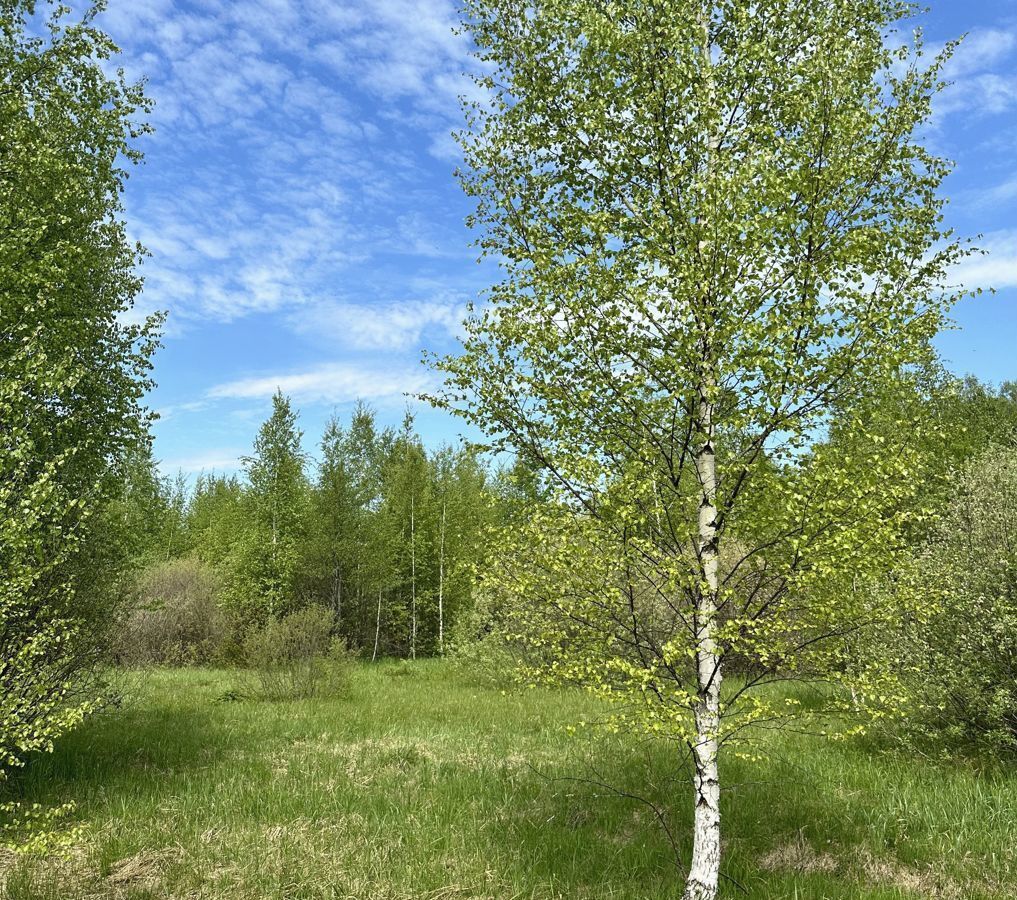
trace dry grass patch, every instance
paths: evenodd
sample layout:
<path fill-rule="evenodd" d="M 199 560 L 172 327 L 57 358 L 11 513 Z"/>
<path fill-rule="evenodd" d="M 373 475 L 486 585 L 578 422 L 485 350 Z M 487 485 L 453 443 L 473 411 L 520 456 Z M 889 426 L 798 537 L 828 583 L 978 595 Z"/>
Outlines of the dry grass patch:
<path fill-rule="evenodd" d="M 167 865 L 182 861 L 186 855 L 182 847 L 177 846 L 156 850 L 146 850 L 114 863 L 106 877 L 106 882 L 113 885 L 129 885 L 145 887 L 150 889 L 159 887 L 162 883 L 164 870 Z"/>
<path fill-rule="evenodd" d="M 799 832 L 793 841 L 779 846 L 766 853 L 760 860 L 760 867 L 767 871 L 776 872 L 788 871 L 803 874 L 828 873 L 836 872 L 840 867 L 838 859 L 830 853 L 815 851 L 805 838 L 803 833 Z"/>

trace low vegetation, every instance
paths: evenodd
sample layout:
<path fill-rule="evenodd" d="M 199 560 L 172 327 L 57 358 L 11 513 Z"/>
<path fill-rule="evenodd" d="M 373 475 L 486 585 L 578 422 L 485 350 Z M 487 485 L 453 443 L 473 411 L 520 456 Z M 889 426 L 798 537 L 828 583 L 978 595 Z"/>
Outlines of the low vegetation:
<path fill-rule="evenodd" d="M 688 789 L 670 746 L 568 727 L 597 716 L 601 705 L 577 692 L 480 687 L 460 668 L 441 660 L 357 665 L 346 694 L 280 702 L 229 699 L 244 686 L 237 672 L 194 669 L 156 672 L 118 714 L 94 718 L 18 777 L 17 791 L 29 803 L 77 802 L 77 811 L 67 825 L 86 823 L 87 829 L 66 858 L 3 858 L 4 900 L 150 899 L 261 900 L 272 897 L 406 900 L 466 898 L 677 898 L 681 894 L 672 849 L 650 803 L 665 811 L 682 860 L 689 852 L 690 821 L 674 794 Z M 831 898 L 987 900 L 1017 896 L 1017 774 L 941 764 L 860 744 L 778 732 L 767 737 L 768 758 L 757 767 L 733 758 L 724 771 L 730 786 L 721 800 L 729 837 L 727 872 L 729 895 L 778 900 Z"/>

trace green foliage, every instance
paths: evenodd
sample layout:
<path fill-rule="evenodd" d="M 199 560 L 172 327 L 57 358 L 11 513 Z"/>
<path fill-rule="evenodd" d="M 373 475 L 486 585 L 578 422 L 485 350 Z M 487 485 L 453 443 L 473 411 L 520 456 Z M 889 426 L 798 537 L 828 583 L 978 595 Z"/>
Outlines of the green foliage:
<path fill-rule="evenodd" d="M 301 433 L 297 427 L 297 417 L 287 398 L 278 392 L 273 398 L 272 414 L 262 425 L 255 440 L 253 456 L 244 459 L 249 487 L 244 496 L 245 504 L 244 531 L 232 549 L 233 577 L 229 586 L 229 600 L 238 614 L 260 617 L 280 614 L 296 606 L 295 589 L 308 486 L 304 470 L 305 458 L 300 445 Z"/>
<path fill-rule="evenodd" d="M 187 498 L 182 547 L 186 551 L 196 552 L 205 560 L 224 570 L 234 542 L 243 531 L 246 513 L 244 497 L 244 487 L 240 481 L 233 477 L 213 475 L 199 475 L 193 490 Z"/>
<path fill-rule="evenodd" d="M 123 466 L 122 487 L 116 501 L 108 508 L 107 523 L 122 535 L 122 540 L 129 557 L 135 565 L 142 566 L 168 560 L 182 553 L 185 548 L 183 544 L 184 515 L 187 493 L 186 482 L 181 474 L 173 481 L 160 475 L 151 447 L 146 443 L 128 456 Z"/>
<path fill-rule="evenodd" d="M 337 630 L 353 647 L 370 649 L 372 655 L 427 655 L 444 652 L 447 630 L 473 603 L 472 567 L 482 548 L 481 535 L 491 516 L 486 471 L 474 451 L 445 448 L 427 453 L 408 415 L 400 432 L 377 429 L 373 412 L 360 404 L 346 429 L 337 419 L 329 423 L 322 442 L 322 459 L 308 509 L 306 550 L 300 563 L 302 594 L 334 610 Z"/>
<path fill-rule="evenodd" d="M 894 575 L 884 590 L 904 606 L 914 606 L 905 599 L 913 594 L 922 597 L 921 615 L 908 616 L 884 634 L 881 648 L 908 676 L 908 684 L 918 707 L 905 723 L 926 740 L 939 745 L 977 747 L 995 753 L 1017 754 L 1017 509 L 1017 449 L 996 446 L 973 458 L 956 477 L 950 506 L 929 539 Z"/>
<path fill-rule="evenodd" d="M 379 581 L 383 554 L 371 522 L 381 489 L 381 463 L 390 437 L 388 433 L 378 434 L 373 413 L 360 403 L 355 410 L 348 430 L 334 417 L 328 424 L 321 443 L 321 460 L 316 484 L 311 496 L 308 544 L 302 563 L 305 590 L 333 609 L 338 627 L 347 638 L 363 645 L 369 630 L 369 616 L 364 608 L 364 597 L 372 595 Z"/>
<path fill-rule="evenodd" d="M 359 403 L 347 426 L 333 417 L 323 434 L 317 477 L 309 482 L 295 413 L 285 397 L 276 396 L 272 414 L 259 431 L 254 453 L 247 461 L 247 481 L 221 476 L 201 476 L 185 501 L 165 482 L 155 494 L 157 544 L 198 556 L 214 569 L 221 585 L 218 594 L 235 638 L 241 638 L 249 623 L 315 604 L 332 610 L 335 633 L 356 649 L 368 648 L 373 656 L 442 653 L 447 629 L 473 605 L 473 568 L 484 548 L 480 536 L 496 513 L 488 488 L 488 472 L 474 450 L 443 448 L 428 454 L 407 415 L 401 432 L 378 428 L 373 411 Z"/>
<path fill-rule="evenodd" d="M 996 388 L 981 383 L 972 376 L 961 379 L 946 372 L 938 362 L 933 362 L 890 382 L 872 386 L 864 402 L 849 411 L 835 411 L 828 441 L 844 454 L 854 453 L 859 442 L 874 441 L 903 444 L 920 459 L 921 472 L 915 474 L 916 489 L 910 501 L 912 520 L 907 542 L 913 546 L 921 543 L 935 523 L 936 516 L 948 506 L 954 487 L 954 474 L 992 444 L 1011 446 L 1017 444 L 1017 386 L 1007 382 Z M 857 416 L 863 420 L 864 430 L 858 435 L 852 423 Z"/>
<path fill-rule="evenodd" d="M 985 450 L 990 444 L 1011 445 L 1017 444 L 1017 382 L 1004 382 L 996 388 L 982 383 L 972 376 L 962 379 L 948 382 L 948 388 L 939 396 L 936 410 L 949 442 L 945 454 L 950 469 L 958 469 Z"/>
<path fill-rule="evenodd" d="M 306 699 L 322 694 L 336 696 L 345 689 L 351 660 L 344 643 L 333 635 L 334 620 L 331 611 L 324 607 L 312 605 L 289 613 L 279 618 L 272 617 L 263 625 L 250 632 L 244 643 L 244 660 L 255 676 L 260 696 L 270 700 Z"/>
<path fill-rule="evenodd" d="M 468 27 L 491 74 L 480 78 L 490 97 L 469 106 L 464 187 L 475 198 L 483 248 L 504 259 L 506 276 L 468 326 L 463 355 L 438 361 L 450 387 L 437 400 L 541 468 L 557 497 L 507 536 L 490 584 L 522 599 L 519 635 L 551 659 L 552 678 L 583 683 L 625 704 L 624 719 L 695 743 L 703 736 L 694 714 L 720 680 L 726 655 L 756 659 L 764 677 L 844 678 L 843 635 L 862 622 L 888 618 L 862 591 L 834 601 L 817 585 L 883 571 L 907 534 L 922 457 L 907 441 L 868 429 L 864 413 L 870 394 L 931 360 L 929 344 L 954 300 L 943 289 L 948 267 L 965 253 L 941 227 L 938 188 L 949 167 L 919 144 L 945 56 L 929 60 L 920 46 L 890 49 L 884 33 L 912 10 L 899 2 L 715 4 L 706 22 L 697 4 L 548 3 L 535 11 L 497 0 L 468 2 Z M 787 713 L 738 689 L 724 702 L 731 734 L 748 722 Z M 853 451 L 817 442 L 836 415 Z M 891 687 L 869 684 L 859 694 L 878 706 Z M 873 668 L 864 680 L 893 678 Z"/>
<path fill-rule="evenodd" d="M 146 129 L 136 119 L 148 109 L 141 87 L 106 72 L 117 47 L 93 25 L 94 8 L 75 23 L 66 7 L 9 0 L 0 9 L 0 422 L 0 643 L 0 781 L 32 752 L 51 749 L 54 740 L 96 707 L 100 690 L 89 676 L 106 651 L 109 628 L 116 626 L 130 545 L 114 504 L 121 499 L 129 459 L 146 448 L 148 415 L 142 408 L 158 320 L 132 325 L 131 308 L 141 283 L 135 269 L 142 250 L 126 239 L 120 196 L 127 173 L 121 166 L 140 158 L 131 141 Z"/>

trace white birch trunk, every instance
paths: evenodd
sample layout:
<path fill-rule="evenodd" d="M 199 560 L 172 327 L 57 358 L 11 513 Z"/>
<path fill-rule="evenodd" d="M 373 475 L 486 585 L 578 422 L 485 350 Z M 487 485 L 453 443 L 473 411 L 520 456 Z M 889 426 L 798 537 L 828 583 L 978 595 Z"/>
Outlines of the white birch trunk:
<path fill-rule="evenodd" d="M 439 654 L 444 655 L 444 621 L 443 600 L 444 566 L 445 533 L 446 527 L 446 503 L 443 499 L 440 533 L 439 570 L 438 601 L 439 633 Z"/>
<path fill-rule="evenodd" d="M 415 541 L 415 503 L 414 498 L 411 494 L 411 609 L 411 658 L 416 659 L 417 616 L 416 593 Z"/>
<path fill-rule="evenodd" d="M 716 455 L 714 446 L 712 401 L 704 390 L 700 400 L 700 413 L 705 439 L 696 456 L 696 467 L 702 491 L 699 513 L 699 552 L 704 584 L 697 593 L 696 624 L 697 698 L 695 712 L 696 738 L 693 746 L 695 811 L 694 817 L 693 853 L 684 896 L 685 900 L 715 900 L 718 891 L 720 858 L 720 790 L 718 764 L 718 737 L 720 725 L 721 662 L 715 638 L 718 607 L 718 537 L 716 500 L 717 486 Z"/>
<path fill-rule="evenodd" d="M 382 589 L 379 589 L 376 619 L 376 628 L 372 658 L 372 662 L 376 661 L 378 652 L 380 632 L 380 626 L 382 607 Z"/>
<path fill-rule="evenodd" d="M 721 662 L 715 638 L 719 595 L 718 567 L 719 559 L 719 535 L 717 521 L 717 470 L 714 415 L 716 383 L 709 311 L 710 297 L 704 297 L 703 381 L 699 389 L 698 414 L 702 440 L 695 453 L 695 463 L 701 494 L 698 522 L 698 547 L 702 584 L 696 591 L 695 623 L 697 698 L 694 714 L 696 735 L 693 747 L 694 779 L 694 819 L 693 850 L 683 900 L 717 900 L 721 855 L 720 787 L 718 763 L 720 720 Z M 714 93 L 709 29 L 712 3 L 707 2 L 702 13 L 703 61 L 707 74 L 708 101 L 712 106 Z M 706 172 L 709 178 L 719 146 L 718 138 L 710 136 Z M 707 249 L 708 216 L 704 216 L 704 240 L 700 250 Z"/>

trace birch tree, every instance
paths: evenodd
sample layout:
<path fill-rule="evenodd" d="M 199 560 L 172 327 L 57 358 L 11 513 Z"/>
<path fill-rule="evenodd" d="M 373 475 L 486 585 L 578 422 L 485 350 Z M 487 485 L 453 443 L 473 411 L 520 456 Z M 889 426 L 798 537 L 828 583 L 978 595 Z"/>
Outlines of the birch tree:
<path fill-rule="evenodd" d="M 747 724 L 786 716 L 789 706 L 749 689 L 773 679 L 801 676 L 835 681 L 857 675 L 856 705 L 878 715 L 887 670 L 841 666 L 843 637 L 881 613 L 861 591 L 840 598 L 816 585 L 877 569 L 899 541 L 917 459 L 902 434 L 866 439 L 864 418 L 850 415 L 869 390 L 929 361 L 929 345 L 955 298 L 946 287 L 948 268 L 967 251 L 944 229 L 939 188 L 950 166 L 921 145 L 946 52 L 933 58 L 893 31 L 916 12 L 905 0 L 626 0 L 465 0 L 465 27 L 478 47 L 480 98 L 466 105 L 463 187 L 475 200 L 481 248 L 503 264 L 504 276 L 467 322 L 462 354 L 438 361 L 447 388 L 434 398 L 540 469 L 556 496 L 507 539 L 488 586 L 524 599 L 519 627 L 548 678 L 583 685 L 622 705 L 613 723 L 666 736 L 683 746 L 691 762 L 694 820 L 685 891 L 687 900 L 717 897 L 720 867 L 720 753 Z M 850 455 L 822 441 L 834 409 L 853 431 Z M 750 678 L 724 683 L 726 662 L 749 659 Z"/>
<path fill-rule="evenodd" d="M 301 448 L 302 433 L 297 426 L 297 416 L 288 399 L 278 391 L 273 398 L 272 413 L 262 425 L 255 439 L 253 455 L 243 459 L 250 486 L 247 498 L 250 505 L 249 533 L 237 549 L 241 595 L 235 598 L 240 605 L 256 602 L 259 612 L 277 616 L 296 606 L 295 586 L 300 543 L 303 537 L 308 488 L 305 470 L 305 456 Z"/>
<path fill-rule="evenodd" d="M 149 417 L 142 400 L 150 385 L 150 360 L 157 344 L 158 318 L 132 325 L 134 299 L 140 289 L 140 248 L 127 238 L 121 200 L 128 164 L 141 159 L 134 142 L 145 130 L 138 120 L 149 108 L 142 87 L 110 72 L 118 48 L 94 25 L 97 9 L 88 4 L 77 14 L 63 5 L 6 0 L 0 4 L 0 625 L 0 782 L 33 753 L 52 749 L 53 741 L 99 704 L 95 675 L 121 617 L 115 589 L 124 568 L 126 546 L 111 507 L 123 494 L 129 459 L 147 446 Z M 0 833 L 22 813 L 9 803 L 0 803 Z"/>
<path fill-rule="evenodd" d="M 389 449 L 383 469 L 379 526 L 386 537 L 382 540 L 389 545 L 389 564 L 391 584 L 396 590 L 398 602 L 390 602 L 387 617 L 393 626 L 405 632 L 405 642 L 399 650 L 412 658 L 416 658 L 419 640 L 425 637 L 419 633 L 423 611 L 420 607 L 421 568 L 418 556 L 421 542 L 419 527 L 422 512 L 431 506 L 431 482 L 427 456 L 419 437 L 413 429 L 413 416 L 407 412 L 401 429 Z"/>
<path fill-rule="evenodd" d="M 379 437 L 373 413 L 363 404 L 358 404 L 346 429 L 335 415 L 328 422 L 321 443 L 321 460 L 311 508 L 310 525 L 311 547 L 304 565 L 328 586 L 315 592 L 335 611 L 337 629 L 352 641 L 364 595 L 364 583 L 370 574 L 369 555 L 370 517 L 380 491 L 380 464 Z M 343 620 L 344 606 L 351 625 L 345 628 Z M 388 439 L 383 433 L 380 438 L 383 442 Z"/>

